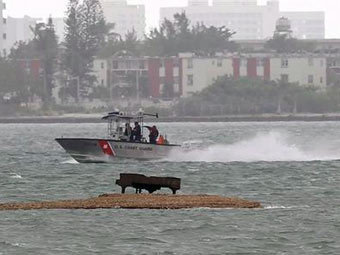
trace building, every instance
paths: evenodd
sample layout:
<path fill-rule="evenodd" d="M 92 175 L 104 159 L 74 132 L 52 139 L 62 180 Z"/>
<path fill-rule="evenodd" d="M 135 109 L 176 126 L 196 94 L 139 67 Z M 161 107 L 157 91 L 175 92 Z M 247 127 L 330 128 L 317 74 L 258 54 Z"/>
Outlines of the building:
<path fill-rule="evenodd" d="M 327 83 L 330 85 L 335 85 L 340 86 L 340 55 L 339 53 L 337 54 L 330 54 L 327 59 Z"/>
<path fill-rule="evenodd" d="M 132 94 L 145 97 L 169 99 L 177 97 L 187 97 L 199 92 L 212 85 L 218 77 L 228 76 L 235 79 L 245 78 L 250 79 L 260 79 L 268 81 L 277 81 L 281 80 L 287 82 L 296 83 L 302 86 L 312 86 L 321 89 L 325 89 L 327 85 L 339 81 L 340 83 L 340 59 L 339 54 L 287 54 L 265 53 L 239 54 L 218 54 L 209 57 L 197 56 L 192 53 L 182 53 L 177 57 L 151 57 L 113 56 L 107 59 L 97 59 L 94 63 L 94 73 L 97 78 L 97 85 L 111 88 L 111 97 L 131 96 Z"/>
<path fill-rule="evenodd" d="M 6 34 L 6 25 L 7 21 L 4 15 L 3 11 L 6 10 L 6 6 L 4 2 L 1 0 L 0 1 L 0 56 L 6 56 L 7 54 L 7 52 L 5 48 L 7 35 Z"/>
<path fill-rule="evenodd" d="M 42 78 L 43 71 L 42 64 L 40 59 L 18 59 L 17 62 L 20 67 L 26 72 L 26 74 L 30 75 L 34 80 L 38 80 Z"/>
<path fill-rule="evenodd" d="M 239 40 L 262 39 L 272 37 L 275 29 L 275 22 L 281 17 L 286 15 L 292 22 L 293 37 L 308 39 L 321 38 L 325 38 L 325 16 L 323 12 L 280 12 L 279 0 L 268 0 L 265 5 L 258 5 L 256 0 L 214 0 L 211 6 L 208 0 L 189 0 L 188 6 L 184 7 L 175 7 L 161 8 L 160 13 L 161 21 L 166 18 L 172 20 L 175 13 L 185 12 L 190 20 L 192 25 L 199 23 L 203 23 L 208 26 L 225 26 L 236 33 L 232 38 Z"/>
<path fill-rule="evenodd" d="M 105 59 L 100 59 L 98 58 L 94 60 L 93 65 L 93 75 L 95 75 L 97 80 L 95 85 L 98 86 L 109 87 L 108 82 L 109 82 L 108 75 L 108 69 L 109 71 L 108 64 L 109 64 L 107 60 Z"/>
<path fill-rule="evenodd" d="M 303 39 L 321 39 L 325 38 L 325 12 L 282 12 L 279 14 L 283 17 L 288 18 L 291 23 L 292 34 L 294 38 Z"/>
<path fill-rule="evenodd" d="M 16 42 L 22 41 L 26 42 L 32 39 L 33 39 L 34 35 L 30 27 L 34 28 L 36 24 L 40 19 L 27 16 L 22 17 L 24 18 L 18 18 L 8 17 L 7 20 L 7 24 L 6 29 L 7 39 L 5 47 L 7 50 L 9 52 Z"/>
<path fill-rule="evenodd" d="M 140 96 L 156 98 L 173 98 L 173 97 L 182 95 L 182 84 L 181 63 L 179 57 L 157 58 L 141 57 L 123 56 L 114 56 L 108 59 L 98 59 L 94 61 L 94 73 L 97 79 L 97 86 L 109 87 L 111 91 L 111 97 L 118 97 L 131 95 L 131 91 L 137 92 L 136 96 Z"/>
<path fill-rule="evenodd" d="M 186 97 L 191 95 L 196 92 L 202 91 L 202 90 L 210 85 L 220 76 L 234 76 L 233 58 L 229 57 L 196 57 L 190 53 L 185 54 L 181 54 L 180 56 L 182 64 L 182 85 L 183 83 L 182 95 Z"/>
<path fill-rule="evenodd" d="M 7 17 L 6 28 L 7 39 L 5 45 L 7 52 L 9 52 L 16 42 L 22 41 L 25 42 L 32 40 L 34 38 L 34 34 L 32 31 L 37 23 L 46 22 L 40 18 L 34 18 L 27 16 L 22 17 L 24 18 L 19 18 Z M 52 18 L 55 30 L 57 36 L 59 41 L 64 39 L 64 18 Z"/>
<path fill-rule="evenodd" d="M 261 79 L 269 81 L 275 81 L 282 80 L 288 82 L 297 83 L 300 85 L 308 85 L 317 87 L 321 89 L 325 88 L 327 84 L 327 57 L 314 55 L 309 56 L 303 55 L 248 54 L 244 55 L 224 55 L 213 57 L 197 57 L 190 54 L 181 55 L 183 79 L 182 85 L 183 91 L 182 96 L 187 97 L 208 87 L 218 78 L 224 76 L 229 76 L 235 79 L 243 78 L 254 79 Z"/>
<path fill-rule="evenodd" d="M 106 21 L 110 23 L 114 23 L 115 25 L 114 32 L 119 34 L 120 36 L 124 37 L 128 32 L 135 31 L 138 38 L 142 39 L 144 37 L 146 25 L 145 16 L 145 5 L 128 5 L 126 0 L 101 0 L 101 3 Z"/>
<path fill-rule="evenodd" d="M 314 86 L 320 88 L 326 88 L 327 84 L 327 58 L 324 56 L 320 56 L 292 55 L 282 55 L 280 56 L 274 56 L 270 58 L 270 80 L 281 80 L 287 82 L 297 83 L 300 85 L 309 85 Z"/>
<path fill-rule="evenodd" d="M 52 17 L 53 22 L 55 31 L 57 37 L 59 42 L 65 41 L 64 40 L 65 28 L 65 23 L 64 18 L 54 18 Z"/>
<path fill-rule="evenodd" d="M 311 43 L 315 47 L 314 51 L 320 53 L 340 53 L 340 39 L 304 39 L 303 41 L 307 43 Z M 265 45 L 267 41 L 268 40 L 235 40 L 235 43 L 240 47 L 240 51 L 243 52 L 267 52 L 268 50 L 269 49 L 265 49 Z"/>

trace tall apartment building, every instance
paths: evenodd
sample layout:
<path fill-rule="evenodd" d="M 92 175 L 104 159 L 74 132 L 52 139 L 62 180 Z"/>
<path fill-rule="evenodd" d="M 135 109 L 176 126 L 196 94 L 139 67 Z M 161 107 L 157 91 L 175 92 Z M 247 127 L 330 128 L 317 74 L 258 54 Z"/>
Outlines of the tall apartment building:
<path fill-rule="evenodd" d="M 115 28 L 114 31 L 123 37 L 125 36 L 128 31 L 135 30 L 139 39 L 144 37 L 146 25 L 145 16 L 145 5 L 128 5 L 126 0 L 101 0 L 101 3 L 106 21 L 115 24 Z"/>
<path fill-rule="evenodd" d="M 289 19 L 291 23 L 292 32 L 293 36 L 299 39 L 321 39 L 325 38 L 325 12 L 281 12 L 280 15 Z"/>
<path fill-rule="evenodd" d="M 0 55 L 3 56 L 7 54 L 6 50 L 5 49 L 6 38 L 7 38 L 6 32 L 5 27 L 6 29 L 6 18 L 4 18 L 4 16 L 3 12 L 6 8 L 6 7 L 5 3 L 1 0 L 0 1 Z"/>
<path fill-rule="evenodd" d="M 52 17 L 53 22 L 54 26 L 55 32 L 58 38 L 59 43 L 60 42 L 64 40 L 65 26 L 64 18 L 56 18 Z"/>
<path fill-rule="evenodd" d="M 211 6 L 208 0 L 189 0 L 188 7 L 173 7 L 161 8 L 160 15 L 162 21 L 165 18 L 172 20 L 175 13 L 181 12 L 185 12 L 190 20 L 192 25 L 199 23 L 203 23 L 208 26 L 225 26 L 236 32 L 233 39 L 262 39 L 272 37 L 275 29 L 276 20 L 282 16 L 287 16 L 292 22 L 293 37 L 309 39 L 320 38 L 324 38 L 325 34 L 324 12 L 280 12 L 279 0 L 268 0 L 265 5 L 258 5 L 256 0 L 214 0 Z"/>
<path fill-rule="evenodd" d="M 16 42 L 23 41 L 27 41 L 33 39 L 33 32 L 31 31 L 31 27 L 35 28 L 35 25 L 40 19 L 27 16 L 22 17 L 24 18 L 18 18 L 8 17 L 7 20 L 6 28 L 5 30 L 7 35 L 7 39 L 5 45 L 4 45 L 7 51 L 9 52 Z"/>

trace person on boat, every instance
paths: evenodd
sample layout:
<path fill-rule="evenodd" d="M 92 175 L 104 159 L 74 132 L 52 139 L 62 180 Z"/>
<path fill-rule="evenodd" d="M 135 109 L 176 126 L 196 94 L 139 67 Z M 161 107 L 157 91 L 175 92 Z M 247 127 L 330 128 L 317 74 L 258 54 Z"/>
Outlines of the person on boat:
<path fill-rule="evenodd" d="M 140 142 L 142 137 L 141 132 L 141 128 L 138 122 L 135 122 L 135 126 L 132 132 L 133 141 L 135 141 Z"/>
<path fill-rule="evenodd" d="M 124 136 L 126 140 L 131 140 L 132 138 L 132 129 L 130 125 L 130 123 L 126 123 L 125 126 Z"/>
<path fill-rule="evenodd" d="M 166 142 L 163 136 L 164 135 L 160 135 L 158 141 L 157 139 L 157 144 L 161 145 L 166 144 Z"/>
<path fill-rule="evenodd" d="M 149 138 L 150 140 L 150 144 L 155 144 L 157 143 L 157 139 L 159 135 L 159 132 L 156 126 L 154 125 L 155 126 L 151 127 L 149 131 L 150 131 Z"/>

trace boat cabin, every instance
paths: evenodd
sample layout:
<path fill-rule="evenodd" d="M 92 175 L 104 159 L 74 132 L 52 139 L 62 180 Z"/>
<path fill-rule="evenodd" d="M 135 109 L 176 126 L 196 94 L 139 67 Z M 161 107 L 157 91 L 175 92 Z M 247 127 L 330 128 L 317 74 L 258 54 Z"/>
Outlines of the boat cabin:
<path fill-rule="evenodd" d="M 131 141 L 131 133 L 134 127 L 134 122 L 138 122 L 141 128 L 141 138 L 140 142 L 144 143 L 148 142 L 144 135 L 143 128 L 145 127 L 149 128 L 148 126 L 144 126 L 144 116 L 149 116 L 158 118 L 158 114 L 147 114 L 142 112 L 132 113 L 122 112 L 119 111 L 115 112 L 111 112 L 106 116 L 102 118 L 108 121 L 108 136 L 113 139 L 117 141 Z M 132 128 L 126 132 L 127 124 Z M 163 135 L 161 138 L 163 139 Z"/>

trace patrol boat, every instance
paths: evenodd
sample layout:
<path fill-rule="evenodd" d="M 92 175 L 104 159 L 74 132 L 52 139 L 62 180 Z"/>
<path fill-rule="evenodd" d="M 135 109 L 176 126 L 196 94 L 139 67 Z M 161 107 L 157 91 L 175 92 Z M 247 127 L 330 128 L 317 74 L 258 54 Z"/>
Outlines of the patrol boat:
<path fill-rule="evenodd" d="M 59 138 L 55 139 L 65 150 L 69 154 L 79 163 L 106 163 L 113 162 L 120 158 L 147 160 L 161 159 L 166 157 L 174 150 L 179 149 L 181 145 L 171 144 L 166 139 L 159 139 L 156 144 L 151 144 L 144 138 L 143 134 L 144 116 L 152 116 L 158 118 L 158 114 L 148 114 L 141 112 L 128 114 L 124 112 L 117 111 L 110 113 L 101 119 L 108 121 L 108 133 L 106 138 Z M 141 127 L 142 137 L 140 141 L 130 141 L 130 136 L 126 136 L 125 133 L 124 126 L 137 121 Z"/>

